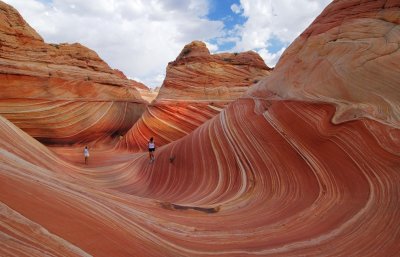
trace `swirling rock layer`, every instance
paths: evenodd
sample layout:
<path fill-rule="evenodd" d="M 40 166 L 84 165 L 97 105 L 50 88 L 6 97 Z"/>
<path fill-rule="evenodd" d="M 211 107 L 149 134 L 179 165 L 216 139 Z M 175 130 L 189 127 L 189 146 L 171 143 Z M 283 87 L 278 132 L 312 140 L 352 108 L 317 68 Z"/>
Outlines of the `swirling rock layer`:
<path fill-rule="evenodd" d="M 382 81 L 381 88 L 369 89 L 368 94 L 380 96 L 388 105 L 387 116 L 376 116 L 373 110 L 383 104 L 358 97 L 350 81 L 369 86 L 369 76 L 354 77 L 354 73 L 340 73 L 339 79 L 331 88 L 311 89 L 321 81 L 320 73 L 332 78 L 335 70 L 314 63 L 318 56 L 307 59 L 308 64 L 299 62 L 296 41 L 288 50 L 272 75 L 261 82 L 249 94 L 235 101 L 212 118 L 182 137 L 157 149 L 155 162 L 149 162 L 146 152 L 128 153 L 117 148 L 91 152 L 90 165 L 83 167 L 72 163 L 82 162 L 82 156 L 72 155 L 64 158 L 65 153 L 52 151 L 4 118 L 0 116 L 0 256 L 38 256 L 51 255 L 74 256 L 287 256 L 397 256 L 400 251 L 400 132 L 396 125 L 398 118 L 396 110 L 400 101 L 390 83 L 397 74 L 397 52 L 388 53 L 381 59 L 394 64 L 390 73 L 385 73 L 387 66 L 377 66 L 375 76 Z M 381 15 L 400 17 L 397 1 L 354 1 L 347 0 L 333 2 L 318 19 L 322 27 L 309 35 L 304 45 L 306 50 L 313 38 L 321 36 L 335 28 L 346 28 L 347 19 L 356 18 L 370 28 L 382 22 Z M 365 114 L 335 123 L 343 104 L 354 106 L 361 99 L 360 107 L 369 106 Z M 143 120 L 161 127 L 166 125 L 146 113 Z M 316 73 L 305 81 L 296 67 Z M 342 57 L 348 60 L 357 59 L 359 51 L 349 51 Z M 148 112 L 163 116 L 168 109 L 155 107 Z M 374 29 L 359 34 L 355 29 L 354 37 L 365 36 L 373 38 Z M 369 40 L 349 40 L 356 48 L 360 45 L 369 45 Z M 337 57 L 336 47 L 325 53 L 327 59 Z M 327 44 L 315 44 L 315 53 L 319 53 Z M 298 77 L 298 81 L 288 73 L 288 66 Z M 374 48 L 367 47 L 364 52 L 368 55 Z M 275 90 L 282 81 L 282 91 Z M 182 118 L 188 107 L 183 105 Z M 339 75 L 341 65 L 335 68 Z M 355 96 L 344 94 L 347 90 Z"/>
<path fill-rule="evenodd" d="M 131 127 L 143 111 L 145 106 L 145 102 L 136 88 L 146 90 L 145 86 L 137 82 L 127 79 L 123 73 L 117 70 L 113 70 L 94 52 L 79 44 L 45 44 L 43 40 L 23 19 L 15 9 L 0 1 L 0 39 L 1 43 L 0 54 L 0 114 L 7 118 L 35 137 L 47 143 L 70 143 L 85 142 L 93 140 L 95 135 L 102 137 L 108 136 L 111 131 L 121 130 L 125 131 Z M 96 108 L 98 112 L 92 115 Z"/>
<path fill-rule="evenodd" d="M 180 103 L 163 102 L 158 104 L 149 105 L 141 117 L 127 133 L 117 145 L 117 149 L 128 149 L 131 151 L 147 151 L 147 143 L 150 137 L 154 137 L 156 142 L 157 146 L 161 146 L 177 140 L 189 134 L 198 127 L 219 113 L 225 106 L 225 104 L 217 103 L 213 104 L 180 102 Z"/>
<path fill-rule="evenodd" d="M 302 35 L 298 37 L 281 58 L 272 75 L 253 91 L 252 96 L 262 96 L 266 87 L 284 99 L 293 99 L 310 101 L 327 102 L 334 104 L 337 109 L 333 121 L 337 123 L 365 117 L 377 120 L 400 128 L 400 110 L 399 106 L 400 90 L 399 84 L 400 78 L 400 53 L 399 49 L 400 31 L 399 1 L 360 1 L 345 0 L 335 2 L 327 7 L 324 11 Z"/>
<path fill-rule="evenodd" d="M 3 116 L 11 120 L 19 127 L 42 142 L 48 144 L 77 144 L 115 137 L 128 131 L 145 109 L 145 105 L 136 103 L 115 101 L 59 100 L 18 99 L 7 99 L 5 100 L 0 100 L 0 111 Z"/>
<path fill-rule="evenodd" d="M 391 137 L 399 138 L 400 131 L 370 120 L 355 121 L 334 126 L 330 121 L 335 109 L 328 105 L 295 102 L 243 99 L 231 105 L 215 118 L 184 138 L 159 149 L 155 163 L 149 163 L 145 154 L 121 156 L 126 161 L 95 169 L 82 169 L 63 162 L 45 148 L 34 142 L 8 122 L 2 121 L 1 139 L 13 138 L 12 144 L 2 140 L 2 168 L 0 173 L 2 202 L 11 209 L 70 243 L 71 247 L 98 256 L 116 255 L 121 256 L 251 256 L 255 255 L 270 256 L 392 256 L 400 250 L 398 240 L 400 194 L 398 189 L 400 180 L 400 144 L 389 144 Z M 14 240 L 22 240 L 20 235 L 7 225 L 2 225 L 2 230 L 13 236 Z M 391 136 L 377 135 L 378 131 L 390 131 Z M 11 244 L 11 252 L 22 249 Z M 22 234 L 30 234 L 27 224 Z M 44 245 L 50 235 L 39 240 Z M 169 161 L 170 156 L 175 156 L 174 162 Z M 49 252 L 55 249 L 48 245 Z M 74 252 L 66 247 L 66 252 Z M 10 214 L 3 210 L 8 218 Z"/>
<path fill-rule="evenodd" d="M 211 55 L 205 44 L 199 41 L 195 41 L 185 46 L 176 60 L 168 64 L 166 77 L 155 100 L 125 137 L 118 145 L 118 149 L 128 149 L 132 151 L 145 150 L 150 137 L 154 137 L 157 145 L 160 146 L 174 141 L 186 135 L 217 114 L 229 103 L 238 98 L 252 85 L 269 74 L 271 69 L 267 67 L 259 55 L 253 52 L 236 53 L 232 54 L 226 53 Z"/>

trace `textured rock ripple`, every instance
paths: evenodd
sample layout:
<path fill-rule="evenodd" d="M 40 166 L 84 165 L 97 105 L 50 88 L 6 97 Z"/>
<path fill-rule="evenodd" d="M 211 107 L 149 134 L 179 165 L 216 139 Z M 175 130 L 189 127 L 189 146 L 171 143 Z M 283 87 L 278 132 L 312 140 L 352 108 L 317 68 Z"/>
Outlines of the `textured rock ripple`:
<path fill-rule="evenodd" d="M 0 256 L 174 256 L 355 256 L 375 257 L 398 256 L 400 249 L 400 147 L 398 79 L 399 73 L 398 51 L 387 51 L 390 44 L 400 45 L 399 30 L 400 5 L 398 1 L 365 1 L 343 0 L 332 2 L 308 29 L 289 47 L 273 72 L 242 97 L 226 106 L 208 102 L 205 108 L 195 108 L 202 103 L 179 102 L 174 105 L 162 101 L 148 108 L 139 121 L 116 147 L 113 143 L 99 151 L 92 151 L 89 165 L 83 167 L 81 148 L 48 148 L 5 118 L 0 116 Z M 147 153 L 140 148 L 143 143 L 135 135 L 158 134 L 164 145 L 157 148 L 155 163 L 149 163 Z M 75 105 L 65 100 L 49 106 L 38 100 L 33 105 L 36 110 L 45 108 L 58 113 L 57 105 L 67 105 L 66 120 Z M 201 57 L 205 53 L 202 47 L 198 52 L 184 52 L 176 59 Z M 18 103 L 2 102 L 15 108 L 16 121 L 21 110 Z M 381 40 L 383 32 L 389 35 L 380 49 L 374 40 Z M 138 140 L 136 153 L 127 153 L 126 148 L 135 147 L 134 140 Z M 377 56 L 362 66 L 360 59 Z"/>

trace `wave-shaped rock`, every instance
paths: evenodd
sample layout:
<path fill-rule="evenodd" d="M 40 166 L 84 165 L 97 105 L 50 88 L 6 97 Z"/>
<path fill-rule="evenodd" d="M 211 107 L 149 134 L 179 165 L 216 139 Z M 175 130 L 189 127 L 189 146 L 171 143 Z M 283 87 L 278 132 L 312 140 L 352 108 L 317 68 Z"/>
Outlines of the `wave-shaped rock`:
<path fill-rule="evenodd" d="M 336 89 L 338 99 L 343 91 L 333 86 L 331 95 L 313 100 L 311 91 L 300 79 L 298 84 L 283 84 L 282 93 L 274 90 L 282 76 L 300 76 L 299 72 L 285 73 L 287 67 L 296 68 L 297 56 L 287 57 L 297 47 L 294 43 L 277 66 L 275 71 L 248 94 L 232 103 L 213 118 L 182 138 L 157 149 L 155 162 L 149 163 L 146 151 L 129 155 L 116 149 L 91 154 L 91 159 L 99 162 L 83 169 L 66 161 L 0 116 L 0 168 L 1 230 L 0 255 L 40 256 L 58 253 L 65 256 L 227 256 L 397 256 L 400 251 L 400 131 L 396 126 L 397 112 L 392 112 L 394 118 L 379 119 L 371 112 L 356 119 L 333 123 L 339 109 L 337 102 L 331 100 Z M 330 30 L 342 26 L 349 17 L 356 16 L 359 22 L 380 23 L 382 14 L 400 17 L 400 7 L 397 1 L 344 1 L 333 1 L 317 20 L 325 19 Z M 386 73 L 383 65 L 377 68 L 375 75 L 383 81 L 389 81 L 398 74 Z M 306 60 L 316 74 L 324 74 L 326 65 L 315 65 L 312 56 Z M 322 77 L 310 76 L 307 85 L 317 85 Z M 360 52 L 350 51 L 345 53 L 345 59 L 350 60 L 358 56 Z M 392 99 L 393 106 L 399 105 L 400 99 L 382 93 L 384 99 Z M 342 73 L 341 81 L 354 80 L 353 73 Z M 397 54 L 387 54 L 388 62 L 397 64 Z M 368 87 L 369 76 L 362 76 L 356 80 Z M 313 45 L 316 54 L 325 48 L 324 44 Z M 311 69 L 305 62 L 298 66 L 307 71 Z M 363 45 L 365 40 L 354 40 L 354 46 Z M 346 90 L 353 90 L 351 82 Z M 376 94 L 384 92 L 378 89 L 374 89 Z M 376 33 L 371 28 L 367 35 Z M 330 54 L 337 55 L 334 47 Z M 366 6 L 374 11 L 364 11 Z M 289 99 L 296 94 L 299 99 Z M 327 30 L 318 29 L 323 35 Z M 329 68 L 325 74 L 331 77 Z M 316 22 L 310 27 L 318 27 Z"/>
<path fill-rule="evenodd" d="M 204 42 L 194 41 L 185 46 L 176 60 L 168 64 L 165 79 L 154 102 L 147 109 L 139 120 L 120 143 L 117 148 L 129 149 L 134 151 L 145 150 L 150 137 L 154 137 L 158 146 L 172 142 L 186 135 L 217 114 L 229 103 L 238 98 L 252 85 L 270 74 L 271 69 L 267 67 L 261 57 L 256 52 L 210 54 Z"/>
<path fill-rule="evenodd" d="M 137 122 L 133 126 L 123 137 L 117 145 L 116 148 L 121 149 L 128 149 L 131 151 L 140 151 L 147 150 L 147 144 L 150 137 L 154 137 L 156 142 L 157 147 L 164 145 L 177 140 L 187 135 L 204 123 L 216 115 L 225 108 L 225 104 L 190 103 L 184 102 L 177 103 L 169 102 L 164 102 L 147 106 L 146 110 Z"/>
<path fill-rule="evenodd" d="M 10 209 L 61 238 L 81 251 L 98 256 L 202 256 L 207 255 L 236 256 L 297 256 L 301 255 L 326 256 L 391 256 L 400 250 L 396 234 L 400 222 L 398 208 L 400 196 L 398 191 L 400 159 L 398 143 L 391 146 L 385 142 L 390 136 L 376 136 L 376 131 L 386 131 L 386 126 L 370 120 L 363 120 L 334 125 L 330 121 L 335 111 L 331 105 L 296 102 L 243 99 L 231 105 L 213 120 L 197 129 L 189 136 L 159 149 L 154 163 L 148 163 L 146 155 L 139 154 L 123 157 L 129 161 L 97 169 L 80 169 L 65 163 L 52 153 L 39 146 L 12 125 L 1 120 L 1 139 L 13 138 L 12 142 L 1 140 L 2 156 L 1 183 L 2 213 L 8 224 L 14 214 L 5 210 Z M 32 234 L 30 227 L 9 226 L 2 223 L 1 230 L 13 236 L 13 241 L 20 241 Z M 57 251 L 57 246 L 47 245 L 49 235 L 35 240 L 49 252 Z M 6 244 L 11 252 L 24 251 L 19 244 Z M 391 135 L 400 135 L 399 130 L 393 130 Z M 173 154 L 175 161 L 168 161 Z M 63 247 L 63 251 L 73 251 Z"/>
<path fill-rule="evenodd" d="M 226 256 L 343 256 L 389 256 L 399 251 L 398 240 L 392 238 L 397 232 L 399 212 L 395 210 L 400 203 L 398 191 L 400 159 L 400 130 L 392 129 L 390 134 L 379 134 L 390 128 L 370 120 L 361 120 L 335 125 L 330 122 L 336 110 L 331 105 L 289 101 L 278 101 L 243 99 L 231 105 L 214 119 L 183 139 L 159 149 L 155 163 L 151 164 L 144 162 L 130 182 L 126 181 L 119 190 L 143 197 L 162 200 L 162 207 L 189 218 L 183 223 L 187 226 L 194 226 L 197 230 L 186 235 L 197 244 L 190 244 L 185 255 L 192 256 L 191 250 L 195 249 L 199 256 L 211 254 Z M 202 210 L 211 210 L 215 214 L 200 214 Z M 196 221 L 190 221 L 190 215 L 196 215 Z M 172 155 L 175 161 L 168 161 Z"/>
<path fill-rule="evenodd" d="M 310 27 L 299 36 L 281 58 L 273 74 L 258 87 L 260 89 L 254 88 L 253 96 L 263 95 L 266 87 L 282 98 L 316 102 L 328 102 L 334 104 L 337 109 L 333 121 L 337 123 L 367 117 L 400 128 L 400 110 L 399 106 L 400 92 L 399 82 L 400 78 L 400 54 L 399 50 L 400 20 L 398 9 L 400 5 L 398 1 L 337 1 L 327 7 L 321 15 L 312 23 Z"/>
<path fill-rule="evenodd" d="M 29 26 L 15 9 L 0 1 L 0 39 L 1 43 L 0 54 L 0 114 L 4 116 L 35 137 L 47 143 L 69 143 L 85 142 L 107 136 L 112 131 L 126 132 L 140 116 L 144 109 L 146 104 L 137 89 L 144 90 L 145 86 L 137 82 L 130 80 L 120 71 L 111 69 L 95 52 L 79 44 L 46 44 L 40 36 Z"/>

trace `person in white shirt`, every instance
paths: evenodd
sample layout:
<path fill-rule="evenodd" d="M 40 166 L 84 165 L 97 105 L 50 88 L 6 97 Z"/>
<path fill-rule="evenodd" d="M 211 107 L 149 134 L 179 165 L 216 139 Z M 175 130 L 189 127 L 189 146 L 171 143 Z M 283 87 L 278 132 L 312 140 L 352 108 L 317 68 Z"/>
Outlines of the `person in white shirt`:
<path fill-rule="evenodd" d="M 151 137 L 148 143 L 148 147 L 149 153 L 150 162 L 153 162 L 155 160 L 154 153 L 155 149 L 155 145 L 153 137 Z"/>
<path fill-rule="evenodd" d="M 84 151 L 85 164 L 87 164 L 89 156 L 89 151 L 87 146 L 85 146 Z"/>

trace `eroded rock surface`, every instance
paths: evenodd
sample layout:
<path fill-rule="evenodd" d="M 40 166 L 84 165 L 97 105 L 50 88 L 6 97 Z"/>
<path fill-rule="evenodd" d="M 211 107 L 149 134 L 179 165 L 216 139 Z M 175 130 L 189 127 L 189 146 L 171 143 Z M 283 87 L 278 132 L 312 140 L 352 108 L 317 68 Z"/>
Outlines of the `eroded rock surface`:
<path fill-rule="evenodd" d="M 197 102 L 204 101 L 209 102 L 214 101 L 230 101 L 235 100 L 239 97 L 252 85 L 270 73 L 271 69 L 267 67 L 261 57 L 256 53 L 251 51 L 240 53 L 233 53 L 211 54 L 204 43 L 199 41 L 194 41 L 184 47 L 180 54 L 175 61 L 169 63 L 167 68 L 166 77 L 158 95 L 157 101 L 179 100 L 180 101 L 193 101 Z"/>
<path fill-rule="evenodd" d="M 292 99 L 315 102 L 328 102 L 334 104 L 337 110 L 332 121 L 336 123 L 367 117 L 400 128 L 400 110 L 399 106 L 400 92 L 399 84 L 400 78 L 400 53 L 399 49 L 400 25 L 399 9 L 400 3 L 396 1 L 358 1 L 346 0 L 329 5 L 307 30 L 295 40 L 279 61 L 274 72 L 258 89 L 254 88 L 253 96 L 263 95 L 266 88 L 284 99 Z"/>
<path fill-rule="evenodd" d="M 137 82 L 130 80 L 120 71 L 111 69 L 95 52 L 79 44 L 46 44 L 40 36 L 29 26 L 15 9 L 5 3 L 0 2 L 0 95 L 0 114 L 13 122 L 31 135 L 45 143 L 68 144 L 91 141 L 104 137 L 108 137 L 109 131 L 119 131 L 123 132 L 130 128 L 140 116 L 144 109 L 146 104 L 137 89 L 145 90 L 145 86 Z"/>
<path fill-rule="evenodd" d="M 391 83 L 398 78 L 399 71 L 397 51 L 387 53 L 376 59 L 384 63 L 375 66 L 374 80 L 383 82 L 375 88 L 370 88 L 371 77 L 366 75 L 365 65 L 351 72 L 341 71 L 341 67 L 352 67 L 363 54 L 368 56 L 377 50 L 370 44 L 370 39 L 382 32 L 374 30 L 384 17 L 400 17 L 400 3 L 396 1 L 366 1 L 345 0 L 332 2 L 317 20 L 288 49 L 271 76 L 267 77 L 245 96 L 233 102 L 221 112 L 185 136 L 157 149 L 155 162 L 149 163 L 147 152 L 127 153 L 117 149 L 93 153 L 87 166 L 73 164 L 84 161 L 82 157 L 67 153 L 56 154 L 4 118 L 0 116 L 0 239 L 0 256 L 41 256 L 48 255 L 79 256 L 269 256 L 352 256 L 376 257 L 397 256 L 400 251 L 400 131 L 397 125 L 400 99 Z M 341 29 L 348 29 L 347 43 L 310 44 L 313 40 Z M 338 121 L 343 103 L 349 105 L 350 114 L 360 101 L 359 107 L 369 106 L 362 115 Z M 361 34 L 356 26 L 353 31 L 347 25 L 356 21 L 370 28 Z M 381 99 L 386 99 L 386 116 L 376 116 L 374 107 L 385 106 Z M 345 62 L 338 66 L 326 65 L 320 57 L 322 53 L 326 60 L 333 59 Z M 394 29 L 399 27 L 399 19 L 385 19 Z M 338 54 L 348 42 L 353 50 Z M 148 116 L 145 121 L 152 126 L 156 116 Z M 367 95 L 379 95 L 380 100 L 366 98 Z M 336 83 L 323 79 L 323 74 L 330 79 L 337 78 Z M 399 45 L 400 37 L 391 37 Z M 388 73 L 386 63 L 393 64 Z M 363 84 L 368 90 L 359 89 Z"/>
<path fill-rule="evenodd" d="M 228 104 L 241 96 L 251 86 L 270 74 L 271 69 L 267 67 L 259 55 L 254 52 L 210 54 L 204 42 L 194 41 L 185 46 L 175 61 L 169 63 L 167 68 L 166 77 L 153 104 L 149 106 L 141 118 L 125 136 L 117 148 L 134 151 L 145 150 L 150 137 L 154 137 L 158 146 L 172 142 L 188 134 L 220 112 Z"/>

